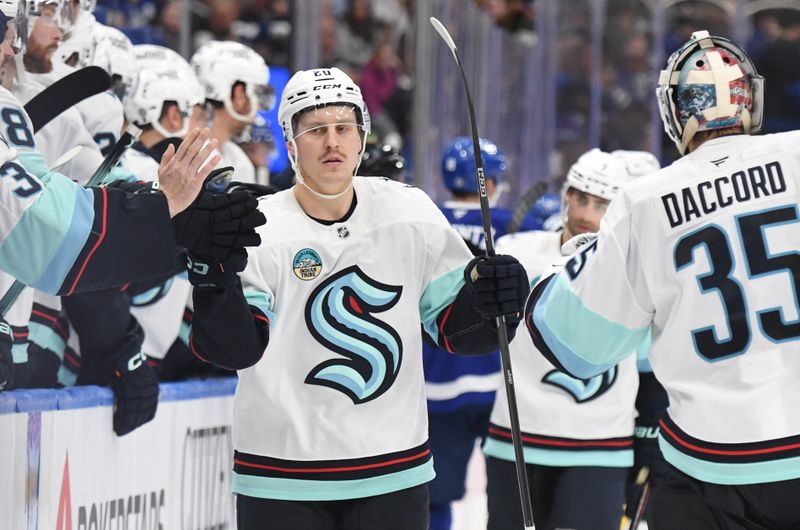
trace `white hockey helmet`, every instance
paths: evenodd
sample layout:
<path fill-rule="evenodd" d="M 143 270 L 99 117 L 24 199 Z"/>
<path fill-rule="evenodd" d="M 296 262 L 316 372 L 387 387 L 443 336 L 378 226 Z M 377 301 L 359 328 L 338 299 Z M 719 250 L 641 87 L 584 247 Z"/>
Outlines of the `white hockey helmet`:
<path fill-rule="evenodd" d="M 608 200 L 612 200 L 622 186 L 633 178 L 629 173 L 625 164 L 621 158 L 594 148 L 580 156 L 576 162 L 569 169 L 564 186 L 564 193 L 571 188 Z"/>
<path fill-rule="evenodd" d="M 274 95 L 269 86 L 269 69 L 262 57 L 252 49 L 241 43 L 230 41 L 209 41 L 201 46 L 191 58 L 191 64 L 199 81 L 204 88 L 206 100 L 221 103 L 230 115 L 244 123 L 252 123 L 258 110 L 268 110 L 274 106 Z M 243 83 L 246 94 L 251 103 L 249 112 L 246 116 L 235 111 L 231 100 L 233 87 L 238 83 Z"/>
<path fill-rule="evenodd" d="M 93 65 L 98 66 L 107 71 L 112 78 L 112 91 L 122 100 L 125 96 L 126 92 L 132 88 L 138 74 L 138 70 L 132 50 L 133 46 L 129 38 L 118 29 L 98 23 L 96 23 L 93 28 L 89 54 L 85 66 Z"/>
<path fill-rule="evenodd" d="M 278 119 L 281 125 L 286 142 L 295 146 L 294 155 L 289 157 L 297 179 L 302 184 L 306 185 L 298 165 L 295 139 L 299 132 L 295 130 L 300 114 L 306 111 L 327 106 L 342 105 L 353 108 L 362 134 L 361 150 L 359 154 L 359 165 L 365 149 L 366 140 L 371 128 L 370 116 L 360 90 L 350 77 L 337 67 L 314 69 L 296 72 L 290 79 L 283 91 L 278 112 Z M 335 195 L 321 194 L 308 188 L 315 194 L 323 198 L 332 199 L 344 194 L 347 190 Z M 357 174 L 358 164 L 352 174 Z"/>
<path fill-rule="evenodd" d="M 98 25 L 95 18 L 91 13 L 80 11 L 74 24 L 71 30 L 60 43 L 57 51 L 57 55 L 63 63 L 78 67 L 83 67 L 87 66 L 92 49 L 92 41 L 94 28 Z"/>
<path fill-rule="evenodd" d="M 743 49 L 727 39 L 709 35 L 708 31 L 698 31 L 693 33 L 689 41 L 670 56 L 665 69 L 661 71 L 656 93 L 661 116 L 665 130 L 676 145 L 680 153 L 684 154 L 689 143 L 697 132 L 741 126 L 746 134 L 754 134 L 761 130 L 763 114 L 764 78 L 758 75 L 752 62 Z"/>
<path fill-rule="evenodd" d="M 26 8 L 26 14 L 31 32 L 37 19 L 42 14 L 42 8 L 48 6 L 52 6 L 54 10 L 52 21 L 62 32 L 65 35 L 70 32 L 72 24 L 72 5 L 70 0 L 26 0 L 25 4 Z"/>
<path fill-rule="evenodd" d="M 652 153 L 645 151 L 623 150 L 614 150 L 611 154 L 621 160 L 625 164 L 628 174 L 633 178 L 650 174 L 659 170 L 661 166 L 657 158 Z"/>
<path fill-rule="evenodd" d="M 176 72 L 182 76 L 186 85 L 186 90 L 192 91 L 192 105 L 203 105 L 205 98 L 204 88 L 198 80 L 192 67 L 180 54 L 169 48 L 162 46 L 149 44 L 133 45 L 133 54 L 138 68 L 143 71 L 148 70 L 161 72 L 166 71 Z"/>
<path fill-rule="evenodd" d="M 140 72 L 134 87 L 128 94 L 124 101 L 124 110 L 125 116 L 129 121 L 138 126 L 151 126 L 159 133 L 166 138 L 174 137 L 181 138 L 188 134 L 189 124 L 189 117 L 194 105 L 198 104 L 197 81 L 185 72 L 161 69 L 163 70 L 144 70 Z M 170 102 L 176 104 L 179 111 L 183 117 L 183 124 L 180 130 L 169 132 L 161 125 L 160 121 L 165 105 Z"/>

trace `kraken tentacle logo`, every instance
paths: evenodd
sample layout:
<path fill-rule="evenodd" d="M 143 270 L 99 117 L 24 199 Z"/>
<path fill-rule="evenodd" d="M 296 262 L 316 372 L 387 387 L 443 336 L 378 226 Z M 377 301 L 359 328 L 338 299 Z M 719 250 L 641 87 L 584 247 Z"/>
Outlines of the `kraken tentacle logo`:
<path fill-rule="evenodd" d="M 403 346 L 399 334 L 389 325 L 372 315 L 386 311 L 395 305 L 400 298 L 402 287 L 384 284 L 371 279 L 357 266 L 351 266 L 335 274 L 316 287 L 309 298 L 305 310 L 306 324 L 315 339 L 327 348 L 345 357 L 326 361 L 316 366 L 305 379 L 305 383 L 329 387 L 344 393 L 356 404 L 373 400 L 388 390 L 395 380 L 401 364 Z"/>
<path fill-rule="evenodd" d="M 616 380 L 617 376 L 617 367 L 615 366 L 606 372 L 588 379 L 577 379 L 559 370 L 555 369 L 550 371 L 541 379 L 543 383 L 555 386 L 567 392 L 572 396 L 576 403 L 583 403 L 599 397 L 609 390 Z"/>

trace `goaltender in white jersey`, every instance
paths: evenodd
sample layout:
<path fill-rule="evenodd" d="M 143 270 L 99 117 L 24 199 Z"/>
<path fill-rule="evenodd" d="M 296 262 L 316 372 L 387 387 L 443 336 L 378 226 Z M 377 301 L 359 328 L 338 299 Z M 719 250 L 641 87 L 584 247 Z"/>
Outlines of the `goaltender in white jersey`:
<path fill-rule="evenodd" d="M 698 32 L 672 57 L 662 75 L 658 92 L 665 127 L 684 157 L 668 167 L 623 189 L 610 207 L 596 241 L 576 253 L 561 272 L 539 283 L 528 303 L 528 324 L 535 343 L 553 362 L 580 378 L 602 373 L 628 355 L 652 328 L 653 341 L 650 356 L 654 374 L 668 391 L 670 405 L 661 423 L 660 447 L 672 470 L 653 508 L 660 528 L 792 528 L 800 524 L 800 513 L 792 501 L 800 487 L 800 417 L 795 408 L 800 399 L 800 310 L 797 291 L 800 283 L 800 241 L 798 199 L 800 172 L 800 131 L 749 137 L 760 128 L 764 84 L 744 51 L 730 41 Z"/>

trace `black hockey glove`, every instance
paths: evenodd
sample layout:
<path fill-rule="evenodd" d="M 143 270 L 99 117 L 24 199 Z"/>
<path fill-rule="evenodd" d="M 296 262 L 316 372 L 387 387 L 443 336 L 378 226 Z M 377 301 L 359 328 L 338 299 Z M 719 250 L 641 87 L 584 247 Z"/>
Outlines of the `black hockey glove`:
<path fill-rule="evenodd" d="M 466 286 L 471 296 L 473 305 L 482 318 L 490 321 L 502 315 L 506 317 L 508 323 L 515 324 L 521 320 L 525 301 L 530 288 L 526 271 L 516 258 L 506 255 L 491 256 L 478 256 L 470 261 L 464 271 Z"/>
<path fill-rule="evenodd" d="M 237 274 L 245 269 L 247 262 L 247 255 L 246 250 L 233 250 L 229 256 L 220 262 L 206 260 L 200 257 L 191 255 L 187 256 L 187 264 L 189 281 L 197 290 L 218 290 L 232 287 L 237 281 Z"/>
<path fill-rule="evenodd" d="M 191 206 L 172 219 L 177 244 L 188 250 L 191 255 L 210 262 L 220 263 L 233 251 L 260 244 L 260 236 L 255 232 L 255 228 L 266 223 L 266 219 L 262 213 L 257 210 L 258 202 L 248 191 L 234 191 L 230 193 L 214 193 L 206 188 L 215 188 L 214 180 L 220 170 L 215 170 L 209 177 L 204 188 Z"/>
<path fill-rule="evenodd" d="M 140 352 L 128 357 L 122 357 L 114 360 L 106 368 L 111 371 L 111 385 L 115 398 L 115 409 L 113 419 L 113 430 L 119 437 L 131 432 L 135 429 L 153 419 L 157 410 L 159 391 L 158 379 L 155 373 L 147 363 L 146 356 Z"/>
<path fill-rule="evenodd" d="M 10 388 L 12 383 L 14 362 L 13 361 L 12 350 L 13 340 L 12 331 L 10 327 L 4 320 L 0 320 L 0 391 L 7 387 Z"/>

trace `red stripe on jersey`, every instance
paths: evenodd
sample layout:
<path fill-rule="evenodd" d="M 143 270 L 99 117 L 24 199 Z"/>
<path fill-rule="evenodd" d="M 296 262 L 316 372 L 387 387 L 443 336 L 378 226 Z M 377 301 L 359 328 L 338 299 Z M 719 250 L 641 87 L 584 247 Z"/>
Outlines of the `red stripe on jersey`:
<path fill-rule="evenodd" d="M 413 456 L 378 463 L 350 466 L 330 468 L 289 468 L 250 463 L 235 458 L 233 463 L 248 467 L 277 471 L 295 473 L 315 473 L 328 472 L 332 473 L 337 472 L 355 471 L 389 466 L 414 460 L 426 457 L 431 453 L 427 449 Z"/>
<path fill-rule="evenodd" d="M 67 295 L 72 295 L 91 258 L 94 253 L 104 240 L 106 232 L 107 216 L 107 193 L 106 188 L 102 187 L 100 189 L 103 201 L 102 216 L 102 225 L 101 232 L 97 241 L 87 256 L 82 266 Z"/>
<path fill-rule="evenodd" d="M 439 330 L 440 334 L 444 339 L 444 345 L 446 350 L 450 353 L 454 353 L 448 341 L 446 336 L 443 331 L 444 326 L 447 320 L 448 319 L 453 308 L 453 304 L 450 304 L 447 309 L 443 318 L 439 326 Z"/>
<path fill-rule="evenodd" d="M 536 437 L 529 435 L 521 435 L 522 441 L 540 445 L 548 445 L 562 447 L 589 447 L 593 446 L 608 447 L 626 447 L 634 445 L 632 440 L 590 440 L 586 441 L 570 440 L 554 440 Z M 512 439 L 511 433 L 490 426 L 489 432 L 503 438 Z"/>
<path fill-rule="evenodd" d="M 800 443 L 791 444 L 782 446 L 768 448 L 745 450 L 727 450 L 704 448 L 683 440 L 667 427 L 663 420 L 659 422 L 662 429 L 668 433 L 670 437 L 683 446 L 694 451 L 709 454 L 732 456 L 743 456 L 774 453 L 796 449 L 800 448 Z"/>

